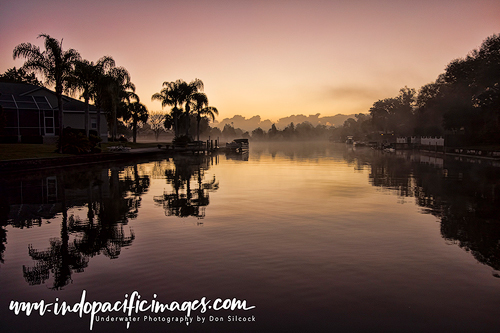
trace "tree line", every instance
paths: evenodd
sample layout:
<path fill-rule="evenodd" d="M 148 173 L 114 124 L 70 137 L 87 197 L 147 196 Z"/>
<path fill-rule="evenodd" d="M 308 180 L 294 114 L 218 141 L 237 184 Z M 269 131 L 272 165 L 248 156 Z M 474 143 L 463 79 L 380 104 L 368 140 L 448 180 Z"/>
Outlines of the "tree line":
<path fill-rule="evenodd" d="M 376 101 L 366 114 L 361 113 L 347 120 L 339 127 L 320 125 L 315 126 L 306 121 L 298 124 L 291 123 L 280 131 L 274 123 L 268 131 L 257 128 L 249 133 L 226 123 L 223 129 L 211 128 L 208 123 L 218 114 L 217 108 L 210 106 L 201 80 L 195 79 L 188 83 L 182 80 L 163 83 L 162 90 L 152 96 L 152 100 L 160 101 L 162 107 L 170 107 L 170 111 L 155 114 L 155 119 L 147 125 L 156 136 L 165 129 L 173 129 L 175 140 L 188 140 L 203 133 L 216 137 L 244 137 L 259 140 L 322 139 L 329 137 L 344 141 L 347 136 L 353 136 L 358 140 L 374 140 L 382 134 L 398 136 L 446 136 L 458 145 L 493 144 L 500 143 L 500 35 L 492 35 L 484 40 L 480 47 L 470 52 L 467 56 L 453 60 L 447 65 L 444 73 L 440 74 L 434 82 L 424 85 L 418 90 L 406 87 L 402 88 L 397 96 Z M 43 33 L 45 51 L 29 43 L 17 45 L 13 53 L 14 59 L 22 57 L 27 60 L 20 69 L 13 68 L 0 76 L 0 80 L 20 81 L 38 85 L 42 84 L 34 74 L 41 74 L 45 85 L 55 86 L 56 94 L 60 100 L 63 92 L 80 93 L 86 104 L 85 132 L 89 136 L 88 121 L 89 102 L 93 101 L 98 111 L 106 110 L 112 140 L 116 139 L 120 119 L 130 124 L 134 143 L 140 123 L 145 124 L 151 114 L 139 100 L 129 74 L 125 68 L 117 67 L 111 57 L 103 57 L 94 63 L 84 59 L 73 49 L 63 51 L 61 42 Z M 62 103 L 59 103 L 59 117 L 62 117 Z M 62 118 L 59 123 L 62 134 Z"/>
<path fill-rule="evenodd" d="M 467 56 L 453 60 L 446 67 L 444 73 L 440 74 L 434 82 L 422 86 L 418 91 L 407 87 L 401 88 L 397 96 L 375 101 L 367 113 L 360 113 L 346 120 L 342 126 L 335 127 L 322 125 L 314 126 L 307 121 L 296 125 L 292 122 L 282 130 L 278 129 L 274 123 L 268 131 L 258 128 L 250 132 L 246 132 L 227 123 L 221 132 L 222 136 L 237 136 L 251 138 L 257 140 L 323 139 L 328 138 L 344 142 L 348 136 L 353 136 L 356 140 L 377 141 L 383 134 L 395 137 L 422 136 L 446 136 L 448 145 L 488 145 L 500 143 L 500 33 L 486 38 L 478 49 L 471 51 Z"/>
<path fill-rule="evenodd" d="M 54 87 L 58 101 L 59 133 L 63 133 L 63 106 L 62 99 L 63 93 L 76 94 L 85 101 L 85 137 L 91 139 L 89 125 L 90 101 L 97 109 L 97 134 L 101 133 L 101 111 L 106 113 L 112 141 L 116 141 L 119 127 L 119 119 L 130 126 L 132 130 L 133 141 L 136 142 L 137 130 L 140 125 L 146 123 L 149 117 L 149 112 L 145 105 L 141 103 L 139 97 L 135 92 L 135 86 L 132 82 L 130 74 L 124 67 L 118 67 L 112 57 L 106 55 L 94 62 L 82 58 L 76 49 L 63 50 L 63 40 L 58 40 L 46 34 L 42 34 L 37 37 L 44 40 L 44 51 L 39 46 L 28 43 L 22 43 L 16 46 L 13 51 L 13 59 L 24 58 L 25 62 L 22 67 L 18 69 L 14 68 L 8 69 L 0 78 L 3 82 L 19 82 L 42 86 Z M 152 96 L 152 100 L 157 100 L 161 102 L 163 107 L 172 106 L 170 113 L 156 113 L 157 130 L 162 127 L 166 129 L 174 128 L 176 138 L 181 137 L 181 130 L 189 137 L 190 119 L 194 117 L 199 138 L 200 124 L 205 120 L 214 119 L 218 111 L 215 107 L 209 106 L 207 96 L 203 91 L 203 81 L 196 79 L 189 83 L 179 80 L 172 82 L 164 82 L 162 90 Z M 61 153 L 65 145 L 61 142 L 66 135 L 60 135 L 59 149 Z M 36 75 L 40 75 L 42 82 Z"/>
<path fill-rule="evenodd" d="M 361 140 L 365 139 L 369 140 L 381 134 L 392 134 L 396 136 L 446 136 L 449 140 L 450 145 L 487 145 L 500 143 L 500 33 L 486 38 L 478 49 L 471 51 L 467 56 L 453 60 L 447 65 L 444 73 L 440 74 L 434 82 L 424 85 L 418 90 L 406 87 L 402 88 L 397 96 L 376 101 L 369 110 L 369 114 L 359 114 L 354 118 L 349 119 L 339 128 L 335 132 L 336 138 L 343 139 L 349 135 Z"/>

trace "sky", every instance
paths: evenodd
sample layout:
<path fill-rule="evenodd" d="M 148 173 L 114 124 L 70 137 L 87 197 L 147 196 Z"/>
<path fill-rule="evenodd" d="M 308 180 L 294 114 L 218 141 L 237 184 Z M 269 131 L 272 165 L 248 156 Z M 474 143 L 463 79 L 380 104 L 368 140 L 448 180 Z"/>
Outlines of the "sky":
<path fill-rule="evenodd" d="M 13 60 L 12 51 L 16 45 L 26 42 L 42 46 L 42 40 L 36 37 L 43 32 L 63 42 L 63 49 L 75 48 L 86 60 L 95 61 L 104 55 L 113 57 L 117 66 L 124 66 L 129 72 L 141 101 L 150 111 L 161 110 L 161 102 L 151 100 L 151 96 L 162 89 L 162 83 L 166 81 L 202 79 L 210 104 L 219 110 L 219 120 L 237 115 L 249 118 L 256 115 L 273 120 L 293 114 L 319 114 L 326 116 L 367 112 L 376 100 L 396 96 L 404 86 L 417 89 L 435 80 L 451 60 L 462 57 L 479 46 L 486 37 L 500 33 L 500 0 L 421 0 L 417 1 L 373 0 L 183 0 L 179 1 L 167 0 L 21 0 L 11 1 L 1 0 L 0 5 L 0 73 L 10 68 L 23 66 L 23 59 Z"/>

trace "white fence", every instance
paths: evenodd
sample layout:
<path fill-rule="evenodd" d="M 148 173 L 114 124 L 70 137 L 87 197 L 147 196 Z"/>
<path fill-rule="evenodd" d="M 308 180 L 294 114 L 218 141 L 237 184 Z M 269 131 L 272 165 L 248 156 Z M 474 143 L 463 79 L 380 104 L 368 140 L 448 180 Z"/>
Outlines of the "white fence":
<path fill-rule="evenodd" d="M 444 146 L 444 138 L 442 137 L 398 137 L 396 140 L 397 143 L 405 144 L 408 143 L 425 145 L 430 146 Z"/>
<path fill-rule="evenodd" d="M 421 145 L 440 146 L 444 146 L 444 138 L 440 137 L 439 138 L 435 137 L 421 137 Z"/>

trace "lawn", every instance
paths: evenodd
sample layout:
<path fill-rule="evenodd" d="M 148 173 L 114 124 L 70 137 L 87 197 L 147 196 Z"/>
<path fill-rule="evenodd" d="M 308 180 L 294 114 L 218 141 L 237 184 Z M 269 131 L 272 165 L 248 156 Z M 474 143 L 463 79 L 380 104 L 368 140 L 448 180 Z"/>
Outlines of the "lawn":
<path fill-rule="evenodd" d="M 163 142 L 142 142 L 138 143 L 126 142 L 122 143 L 117 141 L 118 142 L 113 142 L 101 143 L 101 147 L 104 152 L 107 150 L 107 147 L 114 146 L 118 146 L 129 147 L 133 149 L 136 148 L 146 148 L 157 147 L 159 144 L 164 145 L 167 143 Z"/>
<path fill-rule="evenodd" d="M 18 159 L 41 158 L 50 158 L 66 156 L 74 156 L 69 154 L 60 154 L 56 152 L 56 145 L 44 144 L 33 144 L 15 143 L 13 144 L 0 144 L 0 160 L 13 160 Z"/>
<path fill-rule="evenodd" d="M 75 156 L 71 154 L 60 154 L 54 151 L 56 150 L 56 144 L 33 144 L 16 143 L 12 144 L 0 144 L 0 160 L 33 159 L 62 157 Z M 107 143 L 102 143 L 101 146 L 103 152 L 108 152 L 107 147 L 121 145 L 125 147 L 136 148 L 144 148 L 155 147 L 159 144 L 165 145 L 165 142 L 158 142 L 136 143 L 127 142 L 123 143 L 117 142 L 109 142 Z"/>

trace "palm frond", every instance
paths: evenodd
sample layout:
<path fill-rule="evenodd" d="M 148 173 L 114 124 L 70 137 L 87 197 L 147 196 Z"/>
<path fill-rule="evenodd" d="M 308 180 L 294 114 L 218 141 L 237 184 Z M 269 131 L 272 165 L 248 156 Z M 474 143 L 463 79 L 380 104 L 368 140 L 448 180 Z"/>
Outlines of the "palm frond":
<path fill-rule="evenodd" d="M 110 56 L 103 56 L 97 61 L 96 66 L 97 66 L 103 69 L 103 71 L 107 71 L 114 67 L 115 67 L 115 63 L 114 59 Z"/>
<path fill-rule="evenodd" d="M 219 113 L 217 109 L 217 108 L 209 106 L 204 108 L 200 111 L 200 115 L 204 116 L 205 117 L 211 118 L 213 122 L 215 119 L 215 115 L 218 115 Z"/>
<path fill-rule="evenodd" d="M 204 89 L 204 85 L 202 81 L 202 80 L 196 78 L 188 84 L 197 90 L 203 91 Z"/>
<path fill-rule="evenodd" d="M 13 58 L 14 60 L 21 57 L 26 58 L 43 58 L 42 52 L 41 51 L 39 47 L 30 43 L 21 43 L 14 48 L 13 53 Z"/>

